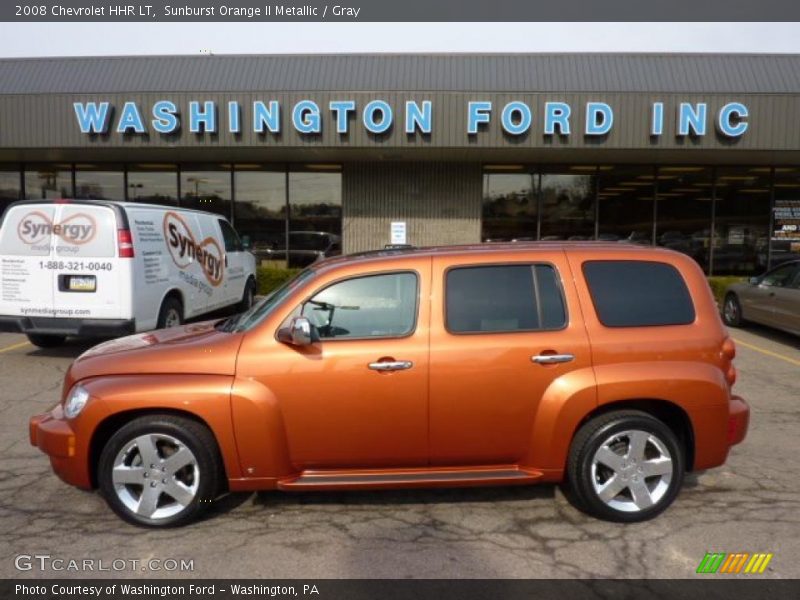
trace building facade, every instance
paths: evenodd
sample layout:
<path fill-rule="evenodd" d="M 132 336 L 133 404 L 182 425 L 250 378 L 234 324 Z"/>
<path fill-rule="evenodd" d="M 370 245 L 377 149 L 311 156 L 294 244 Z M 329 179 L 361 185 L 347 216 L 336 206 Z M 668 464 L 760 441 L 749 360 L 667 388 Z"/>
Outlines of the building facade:
<path fill-rule="evenodd" d="M 393 242 L 420 245 L 544 239 L 596 239 L 664 246 L 692 255 L 709 274 L 753 274 L 800 254 L 800 55 L 734 55 L 562 54 L 558 55 L 390 55 L 127 57 L 0 60 L 0 208 L 19 198 L 111 198 L 195 207 L 226 215 L 255 248 L 285 249 L 298 232 L 327 232 L 340 237 L 344 252 L 376 249 Z"/>

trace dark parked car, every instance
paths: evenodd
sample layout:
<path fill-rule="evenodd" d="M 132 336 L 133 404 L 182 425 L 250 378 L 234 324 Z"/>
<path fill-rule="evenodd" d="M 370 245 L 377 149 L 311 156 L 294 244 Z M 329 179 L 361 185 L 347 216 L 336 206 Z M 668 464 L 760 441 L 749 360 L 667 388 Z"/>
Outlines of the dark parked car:
<path fill-rule="evenodd" d="M 339 255 L 341 254 L 341 236 L 327 232 L 309 231 L 294 231 L 289 233 L 288 258 L 286 244 L 281 242 L 268 245 L 255 244 L 252 250 L 258 260 L 287 260 L 289 267 L 305 267 L 322 258 Z"/>

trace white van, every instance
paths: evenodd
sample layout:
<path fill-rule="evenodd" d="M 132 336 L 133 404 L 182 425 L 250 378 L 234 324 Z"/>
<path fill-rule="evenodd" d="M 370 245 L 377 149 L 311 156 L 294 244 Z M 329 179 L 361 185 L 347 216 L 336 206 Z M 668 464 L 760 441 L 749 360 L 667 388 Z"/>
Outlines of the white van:
<path fill-rule="evenodd" d="M 114 336 L 178 325 L 186 319 L 236 304 L 242 311 L 252 304 L 256 289 L 255 257 L 244 249 L 238 236 L 228 221 L 213 213 L 145 204 L 95 200 L 60 200 L 52 201 L 22 201 L 11 204 L 0 221 L 0 331 L 26 333 L 32 343 L 43 348 L 61 344 L 67 336 Z"/>

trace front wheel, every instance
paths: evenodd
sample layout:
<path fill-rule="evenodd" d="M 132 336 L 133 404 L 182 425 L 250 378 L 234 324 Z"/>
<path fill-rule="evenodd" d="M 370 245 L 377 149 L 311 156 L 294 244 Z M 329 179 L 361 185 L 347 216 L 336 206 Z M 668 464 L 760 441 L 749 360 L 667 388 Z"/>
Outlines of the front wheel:
<path fill-rule="evenodd" d="M 684 474 L 684 453 L 675 433 L 661 421 L 646 413 L 638 411 L 618 411 L 594 418 L 581 427 L 572 442 L 567 471 L 568 483 L 577 507 L 596 517 L 616 522 L 636 522 L 648 520 L 663 512 L 673 501 L 681 488 Z"/>
<path fill-rule="evenodd" d="M 147 415 L 127 423 L 109 439 L 101 453 L 98 468 L 98 484 L 109 506 L 125 520 L 140 526 L 163 527 L 183 525 L 194 519 L 216 498 L 224 474 L 215 438 L 205 426 L 192 420 L 171 415 Z"/>
<path fill-rule="evenodd" d="M 253 305 L 255 300 L 256 288 L 255 280 L 250 278 L 245 285 L 242 298 L 240 302 L 237 306 L 237 312 L 244 312 L 250 309 Z"/>

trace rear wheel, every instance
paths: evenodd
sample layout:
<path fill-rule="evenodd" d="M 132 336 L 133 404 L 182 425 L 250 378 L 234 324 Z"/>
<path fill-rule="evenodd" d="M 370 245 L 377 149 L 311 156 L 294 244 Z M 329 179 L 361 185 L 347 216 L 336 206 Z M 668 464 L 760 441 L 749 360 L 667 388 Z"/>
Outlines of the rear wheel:
<path fill-rule="evenodd" d="M 684 452 L 675 434 L 661 421 L 646 413 L 638 411 L 618 411 L 594 418 L 581 427 L 572 442 L 567 471 L 568 482 L 577 507 L 596 517 L 616 522 L 637 522 L 647 520 L 661 513 L 673 502 L 681 487 L 684 474 Z"/>
<path fill-rule="evenodd" d="M 193 420 L 171 415 L 147 415 L 127 423 L 109 439 L 101 453 L 98 468 L 98 484 L 109 506 L 122 518 L 134 524 L 152 527 L 165 527 L 182 525 L 194 519 L 216 498 L 224 473 L 215 438 L 205 426 Z"/>
<path fill-rule="evenodd" d="M 741 304 L 736 294 L 730 293 L 725 298 L 723 305 L 723 319 L 726 325 L 734 327 L 738 327 L 743 324 Z"/>
<path fill-rule="evenodd" d="M 65 341 L 67 336 L 59 335 L 33 334 L 27 334 L 27 337 L 30 343 L 41 348 L 51 348 L 61 346 Z"/>
<path fill-rule="evenodd" d="M 157 328 L 160 329 L 179 326 L 183 323 L 183 309 L 182 304 L 177 298 L 170 296 L 165 299 L 160 310 L 157 324 Z"/>

